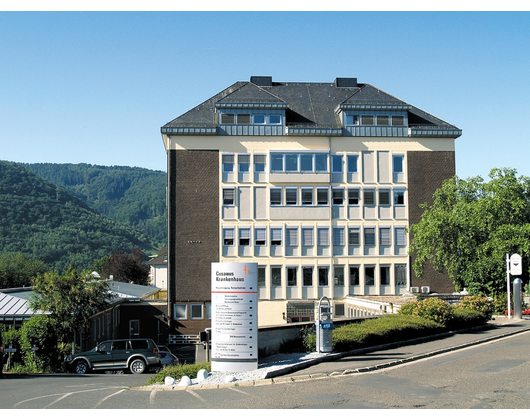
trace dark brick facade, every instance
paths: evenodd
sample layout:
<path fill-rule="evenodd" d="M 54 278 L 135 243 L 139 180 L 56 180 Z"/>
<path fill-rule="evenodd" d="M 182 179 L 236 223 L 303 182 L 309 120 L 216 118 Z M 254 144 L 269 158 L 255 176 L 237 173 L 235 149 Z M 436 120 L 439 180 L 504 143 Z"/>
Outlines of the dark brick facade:
<path fill-rule="evenodd" d="M 168 297 L 169 313 L 173 316 L 172 306 L 176 302 L 206 302 L 211 300 L 210 270 L 212 262 L 219 262 L 219 152 L 200 150 L 169 150 L 168 155 L 168 214 L 169 218 L 168 231 Z M 195 332 L 185 332 L 191 334 Z"/>
<path fill-rule="evenodd" d="M 419 205 L 425 203 L 432 204 L 434 192 L 442 186 L 442 181 L 450 178 L 455 175 L 455 151 L 450 151 L 407 151 L 408 184 L 409 223 L 414 224 L 420 222 L 423 211 Z M 442 293 L 450 293 L 455 291 L 452 280 L 445 274 L 439 274 L 429 264 L 426 265 L 423 278 L 416 277 L 411 266 L 411 286 L 415 287 L 430 286 L 431 292 Z"/>

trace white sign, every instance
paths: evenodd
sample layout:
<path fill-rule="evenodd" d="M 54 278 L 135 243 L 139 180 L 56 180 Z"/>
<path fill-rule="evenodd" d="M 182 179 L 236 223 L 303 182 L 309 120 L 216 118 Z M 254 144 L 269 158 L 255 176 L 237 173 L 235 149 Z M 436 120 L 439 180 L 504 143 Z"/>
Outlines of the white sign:
<path fill-rule="evenodd" d="M 211 371 L 240 372 L 257 369 L 258 359 L 258 321 L 257 316 L 258 312 L 257 275 L 258 268 L 257 263 L 212 263 L 211 268 L 212 311 L 211 366 Z"/>
<path fill-rule="evenodd" d="M 522 259 L 520 255 L 518 254 L 513 254 L 510 259 L 510 274 L 513 275 L 522 275 Z"/>

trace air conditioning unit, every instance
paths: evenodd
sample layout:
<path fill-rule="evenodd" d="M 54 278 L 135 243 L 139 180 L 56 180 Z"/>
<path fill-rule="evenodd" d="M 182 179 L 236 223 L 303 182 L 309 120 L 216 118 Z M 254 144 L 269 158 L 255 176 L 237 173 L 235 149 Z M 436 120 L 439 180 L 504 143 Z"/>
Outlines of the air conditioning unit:
<path fill-rule="evenodd" d="M 420 289 L 419 291 L 419 287 L 410 287 L 410 292 L 413 293 L 419 293 Z"/>
<path fill-rule="evenodd" d="M 421 293 L 430 293 L 430 286 L 421 286 Z"/>

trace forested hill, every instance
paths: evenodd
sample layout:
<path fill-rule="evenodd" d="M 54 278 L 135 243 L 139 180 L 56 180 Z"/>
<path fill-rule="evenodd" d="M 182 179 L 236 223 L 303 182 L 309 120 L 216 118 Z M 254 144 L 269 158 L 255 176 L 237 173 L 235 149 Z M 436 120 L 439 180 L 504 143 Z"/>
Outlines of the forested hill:
<path fill-rule="evenodd" d="M 74 262 L 79 269 L 91 269 L 95 260 L 119 250 L 129 252 L 135 248 L 140 248 L 149 253 L 157 248 L 148 239 L 133 229 L 98 213 L 92 209 L 80 199 L 73 196 L 63 189 L 26 170 L 23 166 L 12 162 L 0 161 L 0 254 L 20 252 L 31 258 L 41 260 L 48 264 L 50 269 L 61 271 Z"/>
<path fill-rule="evenodd" d="M 102 166 L 87 164 L 61 164 L 40 163 L 36 164 L 21 164 L 27 169 L 39 176 L 66 190 L 71 194 L 81 199 L 90 207 L 100 213 L 120 222 L 131 226 L 142 233 L 159 247 L 165 246 L 167 234 L 166 224 L 166 173 L 162 171 L 155 171 L 143 168 L 119 166 Z"/>

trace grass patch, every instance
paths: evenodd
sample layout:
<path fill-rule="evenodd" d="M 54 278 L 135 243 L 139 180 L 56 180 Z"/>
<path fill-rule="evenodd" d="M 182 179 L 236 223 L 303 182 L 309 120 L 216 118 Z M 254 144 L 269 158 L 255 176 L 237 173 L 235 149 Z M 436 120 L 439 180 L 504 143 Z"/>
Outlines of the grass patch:
<path fill-rule="evenodd" d="M 197 378 L 197 374 L 202 368 L 210 372 L 211 366 L 211 362 L 205 362 L 198 364 L 191 364 L 173 365 L 165 367 L 158 372 L 149 379 L 146 385 L 153 385 L 159 383 L 164 383 L 166 377 L 171 377 L 178 381 L 184 376 L 188 376 L 191 380 Z"/>

